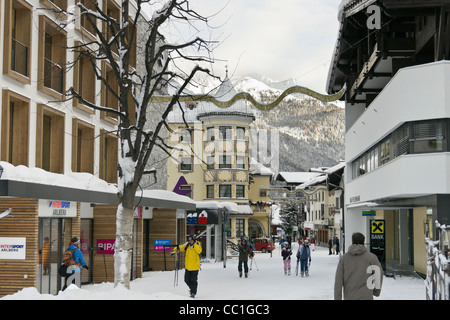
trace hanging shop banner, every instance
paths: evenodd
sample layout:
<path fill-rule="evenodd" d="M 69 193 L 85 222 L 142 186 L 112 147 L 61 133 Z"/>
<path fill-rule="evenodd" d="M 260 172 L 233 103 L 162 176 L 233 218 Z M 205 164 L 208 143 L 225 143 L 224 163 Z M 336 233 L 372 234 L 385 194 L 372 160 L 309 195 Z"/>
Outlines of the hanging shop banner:
<path fill-rule="evenodd" d="M 194 225 L 219 224 L 219 217 L 218 210 L 208 209 L 200 209 L 202 208 L 195 210 L 187 210 L 186 223 L 189 225 Z"/>
<path fill-rule="evenodd" d="M 75 218 L 77 215 L 77 202 L 66 201 L 46 200 L 40 199 L 39 202 L 38 217 L 67 218 Z"/>
<path fill-rule="evenodd" d="M 370 220 L 370 251 L 377 256 L 384 270 L 386 270 L 385 244 L 385 220 L 383 219 Z"/>
<path fill-rule="evenodd" d="M 26 260 L 26 237 L 0 237 L 0 260 Z"/>

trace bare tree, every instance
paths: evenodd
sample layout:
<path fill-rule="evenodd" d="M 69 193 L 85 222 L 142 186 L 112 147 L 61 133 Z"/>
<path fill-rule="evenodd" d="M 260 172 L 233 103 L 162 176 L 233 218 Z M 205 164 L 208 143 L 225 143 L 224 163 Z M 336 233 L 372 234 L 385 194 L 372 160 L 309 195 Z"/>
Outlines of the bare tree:
<path fill-rule="evenodd" d="M 96 110 L 103 111 L 119 120 L 117 133 L 120 145 L 118 168 L 119 173 L 118 190 L 119 204 L 116 217 L 115 270 L 115 286 L 121 284 L 129 289 L 133 238 L 132 224 L 136 193 L 140 181 L 145 172 L 147 163 L 155 147 L 168 148 L 160 134 L 167 125 L 166 119 L 172 107 L 176 106 L 179 97 L 198 72 L 210 74 L 208 70 L 197 65 L 186 74 L 170 66 L 178 59 L 185 59 L 198 63 L 213 63 L 206 53 L 212 50 L 212 43 L 199 38 L 192 39 L 183 43 L 171 44 L 164 42 L 160 29 L 172 19 L 191 21 L 207 22 L 207 18 L 203 17 L 191 9 L 187 0 L 169 0 L 147 20 L 143 19 L 142 12 L 144 5 L 150 4 L 150 0 L 121 0 L 121 11 L 120 18 L 112 16 L 94 0 L 77 1 L 80 13 L 80 18 L 89 23 L 91 33 L 95 36 L 95 40 L 76 45 L 72 49 L 76 54 L 75 65 L 82 58 L 89 62 L 97 77 L 102 83 L 107 92 L 118 101 L 118 107 L 114 107 L 95 104 L 85 97 L 77 88 L 71 87 L 66 94 L 69 99 L 77 99 L 83 104 Z M 155 93 L 175 79 L 181 84 L 166 104 L 160 119 L 152 130 L 148 130 L 146 126 L 149 104 Z M 107 62 L 116 79 L 113 86 L 101 71 L 99 65 L 102 61 Z M 136 69 L 132 67 L 132 55 L 136 45 L 144 60 L 144 65 Z M 145 25 L 145 39 L 136 44 L 137 25 Z M 193 47 L 203 53 L 192 55 L 184 55 L 185 50 Z M 104 28 L 98 27 L 98 20 Z"/>

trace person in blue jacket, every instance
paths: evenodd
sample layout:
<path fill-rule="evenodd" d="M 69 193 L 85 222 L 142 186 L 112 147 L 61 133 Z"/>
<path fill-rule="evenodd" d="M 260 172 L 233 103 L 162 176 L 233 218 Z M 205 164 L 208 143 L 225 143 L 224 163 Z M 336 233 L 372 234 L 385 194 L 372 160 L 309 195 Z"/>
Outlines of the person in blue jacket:
<path fill-rule="evenodd" d="M 68 278 L 72 275 L 70 274 L 81 272 L 81 268 L 89 269 L 85 262 L 82 251 L 79 248 L 80 245 L 80 241 L 77 237 L 73 237 L 67 249 L 65 250 L 70 250 L 72 251 L 73 259 L 73 264 L 63 272 L 65 277 L 65 284 L 62 290 L 64 291 L 70 283 L 67 283 Z"/>
<path fill-rule="evenodd" d="M 305 240 L 298 250 L 297 253 L 297 257 L 300 261 L 301 271 L 301 275 L 302 277 L 306 275 L 307 277 L 309 274 L 309 267 L 308 262 L 311 262 L 311 254 L 308 240 Z"/>

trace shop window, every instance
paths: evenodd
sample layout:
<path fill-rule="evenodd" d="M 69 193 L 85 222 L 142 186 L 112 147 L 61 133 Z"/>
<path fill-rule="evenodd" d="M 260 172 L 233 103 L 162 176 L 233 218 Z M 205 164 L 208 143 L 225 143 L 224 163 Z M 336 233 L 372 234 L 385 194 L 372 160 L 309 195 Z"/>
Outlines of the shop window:
<path fill-rule="evenodd" d="M 2 104 L 1 135 L 1 160 L 8 162 L 16 166 L 19 165 L 23 165 L 28 166 L 29 132 L 29 106 L 30 102 L 29 99 L 7 90 L 3 90 Z"/>
<path fill-rule="evenodd" d="M 39 104 L 37 106 L 36 141 L 36 166 L 50 172 L 59 173 L 64 173 L 64 156 L 65 114 L 59 111 L 44 105 Z"/>
<path fill-rule="evenodd" d="M 83 172 L 94 173 L 94 126 L 81 121 L 77 119 L 73 119 L 72 132 L 72 172 Z"/>
<path fill-rule="evenodd" d="M 101 104 L 106 107 L 119 111 L 119 101 L 118 97 L 119 93 L 119 88 L 117 80 L 113 71 L 111 67 L 106 62 L 102 62 L 102 76 L 107 84 L 103 83 L 102 82 L 101 100 Z M 117 125 L 117 120 L 118 116 L 112 113 L 108 113 L 104 111 L 101 111 L 101 118 L 110 122 Z"/>
<path fill-rule="evenodd" d="M 57 99 L 62 99 L 65 92 L 65 71 L 64 67 L 66 63 L 66 34 L 61 27 L 55 24 L 48 18 L 42 15 L 39 18 L 39 51 L 38 58 L 39 62 L 38 67 L 39 76 L 38 85 L 38 89 Z"/>
<path fill-rule="evenodd" d="M 222 198 L 231 198 L 231 185 L 220 185 L 219 188 L 219 197 Z"/>
<path fill-rule="evenodd" d="M 6 0 L 5 5 L 5 26 L 4 31 L 3 68 L 4 73 L 17 80 L 23 83 L 30 84 L 31 46 L 32 7 L 24 0 Z"/>
<path fill-rule="evenodd" d="M 245 198 L 245 186 L 243 185 L 236 185 L 236 198 Z"/>
<path fill-rule="evenodd" d="M 92 62 L 89 56 L 95 57 L 92 52 L 87 52 L 89 48 L 76 41 L 75 46 L 80 48 L 83 52 L 79 53 L 75 58 L 76 62 L 74 66 L 74 88 L 77 93 L 85 100 L 89 103 L 95 104 L 96 94 L 96 76 L 93 63 L 95 63 L 95 58 Z M 75 98 L 73 100 L 74 106 L 86 112 L 91 114 L 96 113 L 94 109 L 86 105 L 81 101 Z"/>
<path fill-rule="evenodd" d="M 118 165 L 118 140 L 116 136 L 101 129 L 100 144 L 100 168 L 99 177 L 104 180 L 110 183 L 117 183 L 117 179 L 118 171 L 117 169 Z"/>
<path fill-rule="evenodd" d="M 206 188 L 206 197 L 209 198 L 215 198 L 215 196 L 214 185 L 207 185 Z"/>

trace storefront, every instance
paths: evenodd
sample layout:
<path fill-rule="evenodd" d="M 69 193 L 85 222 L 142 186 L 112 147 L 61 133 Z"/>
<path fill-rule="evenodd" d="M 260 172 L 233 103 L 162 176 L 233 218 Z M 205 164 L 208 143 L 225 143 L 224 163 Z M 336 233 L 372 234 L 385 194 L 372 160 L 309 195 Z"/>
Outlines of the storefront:
<path fill-rule="evenodd" d="M 40 293 L 57 294 L 62 287 L 63 281 L 56 271 L 62 262 L 62 254 L 69 244 L 72 237 L 79 237 L 80 247 L 89 270 L 83 269 L 82 276 L 82 283 L 114 281 L 114 248 L 116 224 L 117 197 L 114 193 L 79 189 L 20 181 L 8 180 L 0 180 L 0 213 L 11 211 L 9 215 L 2 216 L 0 220 L 0 243 L 3 249 L 0 255 L 0 296 L 14 293 L 26 287 L 36 287 Z M 160 190 L 152 192 L 146 192 L 139 200 L 144 209 L 151 207 L 153 212 L 159 211 L 158 218 L 148 216 L 146 211 L 139 206 L 135 212 L 134 235 L 135 243 L 132 261 L 132 278 L 141 277 L 144 267 L 144 260 L 153 265 L 157 264 L 151 256 L 155 248 L 150 244 L 152 231 L 158 230 L 159 221 L 165 220 L 175 227 L 168 229 L 164 236 L 174 240 L 178 237 L 176 225 L 180 222 L 184 224 L 184 219 L 177 219 L 177 210 L 195 209 L 195 203 L 189 198 L 171 194 L 167 191 Z M 144 232 L 145 220 L 150 227 Z M 146 253 L 144 248 L 151 248 Z"/>

